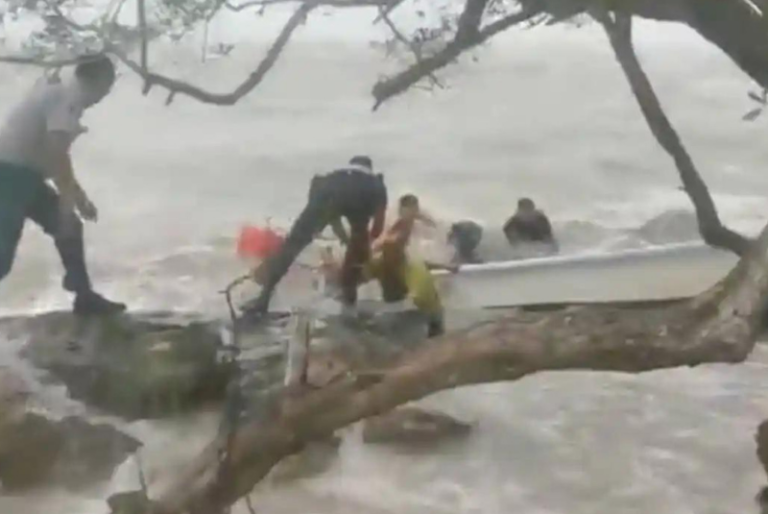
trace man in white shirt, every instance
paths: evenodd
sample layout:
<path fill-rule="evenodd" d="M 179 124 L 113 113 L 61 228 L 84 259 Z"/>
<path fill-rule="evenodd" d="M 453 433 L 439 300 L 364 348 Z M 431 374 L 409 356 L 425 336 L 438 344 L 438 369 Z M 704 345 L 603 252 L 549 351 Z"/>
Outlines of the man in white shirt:
<path fill-rule="evenodd" d="M 53 238 L 65 270 L 64 288 L 75 294 L 74 313 L 84 315 L 102 315 L 125 311 L 125 304 L 113 302 L 96 293 L 92 288 L 85 261 L 82 223 L 79 219 L 96 222 L 98 211 L 78 182 L 74 174 L 70 153 L 71 146 L 76 137 L 86 131 L 80 122 L 84 110 L 100 102 L 110 91 L 115 81 L 115 67 L 107 56 L 91 56 L 78 64 L 70 81 L 62 82 L 43 79 L 37 83 L 29 96 L 13 111 L 0 131 L 0 280 L 10 272 L 26 219 L 31 219 Z"/>

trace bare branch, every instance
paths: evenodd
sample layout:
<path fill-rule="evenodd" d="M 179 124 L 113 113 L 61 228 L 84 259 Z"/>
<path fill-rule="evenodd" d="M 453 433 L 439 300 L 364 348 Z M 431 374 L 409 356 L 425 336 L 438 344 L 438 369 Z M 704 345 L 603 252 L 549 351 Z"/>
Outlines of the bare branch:
<path fill-rule="evenodd" d="M 422 53 L 419 47 L 399 30 L 392 20 L 384 7 L 380 7 L 379 12 L 379 19 L 383 20 L 390 30 L 396 39 L 409 48 L 415 59 L 417 65 L 423 65 L 423 60 Z M 429 73 L 428 76 L 431 82 L 435 85 L 442 88 L 443 86 L 437 77 L 433 73 Z"/>
<path fill-rule="evenodd" d="M 117 6 L 116 6 L 112 15 L 110 19 L 111 24 L 116 22 L 127 0 L 118 0 Z"/>
<path fill-rule="evenodd" d="M 148 59 L 148 43 L 147 32 L 146 15 L 145 0 L 137 0 L 137 20 L 139 25 L 140 39 L 140 64 L 143 76 L 149 76 Z M 144 94 L 148 93 L 151 87 L 150 81 L 145 81 L 144 90 Z"/>
<path fill-rule="evenodd" d="M 98 27 L 92 24 L 79 24 L 64 14 L 61 9 L 59 4 L 51 0 L 46 0 L 46 6 L 52 10 L 56 15 L 57 19 L 76 31 L 84 32 L 88 31 L 95 32 L 99 31 Z"/>
<path fill-rule="evenodd" d="M 315 3 L 320 6 L 339 8 L 383 7 L 388 6 L 392 0 L 321 0 L 318 2 L 301 2 L 304 3 Z M 224 3 L 225 7 L 231 11 L 237 12 L 256 7 L 265 7 L 278 4 L 297 3 L 297 0 L 250 0 L 245 2 L 234 4 L 228 1 Z"/>
<path fill-rule="evenodd" d="M 305 20 L 307 15 L 318 6 L 317 0 L 303 3 L 292 15 L 255 71 L 240 85 L 233 92 L 224 94 L 213 93 L 185 82 L 154 73 L 144 72 L 141 66 L 129 58 L 121 49 L 113 47 L 108 50 L 113 53 L 133 71 L 143 78 L 151 86 L 158 86 L 169 90 L 168 104 L 178 94 L 189 96 L 205 103 L 220 105 L 232 105 L 258 86 L 277 61 L 281 53 L 289 41 L 293 33 Z"/>
<path fill-rule="evenodd" d="M 458 28 L 455 39 L 458 43 L 465 40 L 471 40 L 477 36 L 482 22 L 482 18 L 489 0 L 466 0 L 465 6 L 458 22 Z"/>
<path fill-rule="evenodd" d="M 384 11 L 383 14 L 390 15 L 391 13 L 405 2 L 405 0 L 389 0 L 386 5 L 382 7 Z M 383 20 L 382 12 L 375 19 L 373 23 L 376 24 Z"/>
<path fill-rule="evenodd" d="M 630 13 L 615 12 L 613 20 L 607 12 L 594 12 L 594 17 L 604 26 L 612 47 L 644 116 L 656 140 L 674 161 L 685 190 L 695 207 L 700 232 L 705 242 L 712 246 L 729 250 L 742 257 L 751 246 L 751 240 L 735 232 L 722 224 L 713 200 L 691 157 L 683 145 L 681 140 L 664 111 L 650 81 L 643 70 L 632 45 L 632 22 Z"/>
<path fill-rule="evenodd" d="M 66 66 L 74 65 L 82 61 L 81 59 L 76 57 L 61 59 L 56 59 L 50 60 L 43 57 L 8 56 L 0 56 L 0 62 L 10 64 L 31 66 L 45 68 L 60 68 Z"/>
<path fill-rule="evenodd" d="M 375 100 L 374 111 L 389 99 L 406 91 L 412 86 L 433 72 L 444 67 L 453 61 L 466 50 L 479 45 L 501 32 L 511 27 L 532 19 L 541 14 L 542 10 L 538 8 L 528 10 L 524 10 L 500 19 L 488 25 L 471 37 L 466 35 L 464 40 L 454 39 L 439 52 L 427 58 L 392 77 L 379 81 L 374 87 L 372 93 Z"/>

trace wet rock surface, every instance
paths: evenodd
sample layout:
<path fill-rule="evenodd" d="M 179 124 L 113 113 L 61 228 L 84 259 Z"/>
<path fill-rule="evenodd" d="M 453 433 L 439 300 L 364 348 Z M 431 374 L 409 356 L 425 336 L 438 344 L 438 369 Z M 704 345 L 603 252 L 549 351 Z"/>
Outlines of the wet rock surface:
<path fill-rule="evenodd" d="M 6 370 L 0 369 L 0 481 L 4 490 L 16 490 L 53 484 L 72 489 L 80 488 L 97 481 L 108 479 L 119 464 L 140 447 L 139 442 L 107 424 L 95 424 L 77 417 L 69 417 L 59 420 L 53 420 L 41 414 L 28 410 L 27 401 L 30 396 L 22 381 Z"/>
<path fill-rule="evenodd" d="M 472 426 L 442 413 L 413 407 L 406 407 L 363 421 L 363 441 L 368 444 L 390 444 L 423 446 L 451 440 L 463 439 L 471 432 Z"/>
<path fill-rule="evenodd" d="M 35 317 L 0 321 L 0 329 L 15 331 L 26 340 L 22 353 L 33 365 L 49 372 L 53 380 L 65 383 L 71 397 L 110 413 L 130 419 L 168 416 L 223 397 L 231 369 L 217 357 L 221 342 L 218 324 L 150 316 L 124 316 L 108 319 L 83 319 L 64 313 L 52 313 Z"/>

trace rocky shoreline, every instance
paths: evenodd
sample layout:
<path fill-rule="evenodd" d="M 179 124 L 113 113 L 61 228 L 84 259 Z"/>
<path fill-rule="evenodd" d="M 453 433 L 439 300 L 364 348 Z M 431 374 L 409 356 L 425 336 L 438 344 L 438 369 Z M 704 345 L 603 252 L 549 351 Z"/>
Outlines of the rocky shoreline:
<path fill-rule="evenodd" d="M 76 318 L 69 314 L 56 312 L 30 317 L 0 319 L 0 333 L 6 339 L 22 339 L 20 357 L 43 373 L 45 382 L 65 386 L 70 397 L 85 404 L 87 411 L 96 415 L 111 415 L 127 421 L 167 418 L 219 404 L 223 413 L 232 408 L 232 391 L 236 389 L 240 400 L 233 413 L 223 415 L 236 424 L 262 415 L 284 388 L 291 326 L 289 319 L 275 319 L 238 337 L 237 359 L 233 361 L 232 335 L 222 321 L 169 313 L 147 313 L 101 320 Z M 109 479 L 115 469 L 140 447 L 142 443 L 109 424 L 92 422 L 86 417 L 55 418 L 29 408 L 32 389 L 9 367 L 0 367 L 0 482 L 6 491 L 54 484 L 72 489 Z M 405 312 L 366 318 L 353 322 L 330 318 L 314 321 L 306 372 L 307 386 L 323 387 L 356 370 L 388 365 L 406 350 L 424 339 L 423 324 L 417 313 Z M 439 413 L 408 407 L 368 420 L 363 426 L 363 441 L 370 444 L 424 445 L 460 439 L 468 434 L 472 426 Z M 274 469 L 270 480 L 280 483 L 320 473 L 331 465 L 342 441 L 340 435 L 308 445 L 303 451 Z"/>

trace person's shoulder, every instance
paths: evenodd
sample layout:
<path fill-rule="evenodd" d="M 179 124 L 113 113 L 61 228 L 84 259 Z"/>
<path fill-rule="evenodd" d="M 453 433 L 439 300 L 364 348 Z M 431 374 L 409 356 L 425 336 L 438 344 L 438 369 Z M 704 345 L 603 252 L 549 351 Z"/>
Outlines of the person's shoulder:
<path fill-rule="evenodd" d="M 46 100 L 56 100 L 65 99 L 67 96 L 67 89 L 63 83 L 59 80 L 55 80 L 45 77 L 43 77 L 36 82 L 33 87 L 33 93 L 34 95 Z"/>
<path fill-rule="evenodd" d="M 47 108 L 54 109 L 58 109 L 65 108 L 74 114 L 78 114 L 83 111 L 83 107 L 80 95 L 74 85 L 59 81 L 52 82 L 44 80 L 40 86 L 40 96 L 42 101 Z"/>

